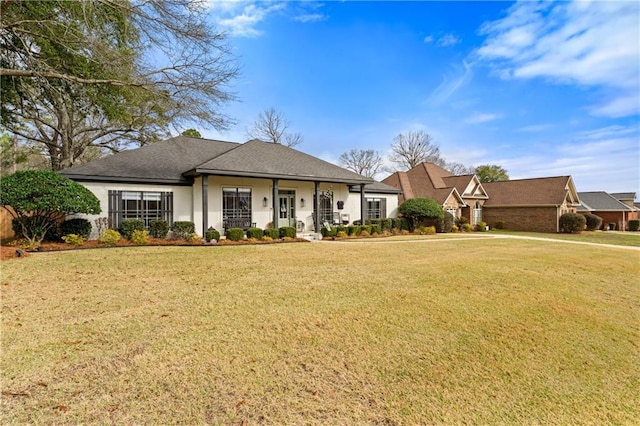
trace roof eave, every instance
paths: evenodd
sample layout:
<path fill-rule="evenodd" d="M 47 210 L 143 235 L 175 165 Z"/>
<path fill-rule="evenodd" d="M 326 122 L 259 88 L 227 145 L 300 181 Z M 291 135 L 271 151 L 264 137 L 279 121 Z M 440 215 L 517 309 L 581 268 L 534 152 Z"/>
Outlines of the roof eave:
<path fill-rule="evenodd" d="M 356 185 L 373 183 L 375 181 L 371 178 L 364 178 L 360 180 L 352 179 L 343 179 L 330 177 L 293 175 L 281 174 L 259 173 L 244 171 L 236 171 L 214 170 L 195 168 L 182 174 L 184 176 L 193 177 L 205 174 L 208 175 L 212 175 L 234 177 L 247 177 L 261 179 L 275 179 L 295 181 L 323 182 L 338 183 L 350 185 Z"/>
<path fill-rule="evenodd" d="M 74 181 L 91 182 L 130 183 L 176 185 L 187 186 L 192 185 L 192 180 L 187 178 L 177 179 L 152 178 L 136 177 L 108 176 L 87 175 L 73 174 L 65 174 L 64 172 L 60 172 L 60 174 Z"/>

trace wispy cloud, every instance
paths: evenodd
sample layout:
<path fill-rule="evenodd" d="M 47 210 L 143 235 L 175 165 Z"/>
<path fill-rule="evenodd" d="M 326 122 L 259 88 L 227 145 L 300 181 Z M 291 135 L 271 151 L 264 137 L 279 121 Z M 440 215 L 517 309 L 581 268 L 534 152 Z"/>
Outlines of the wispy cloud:
<path fill-rule="evenodd" d="M 640 3 L 636 2 L 518 2 L 508 9 L 507 16 L 499 20 L 485 23 L 479 32 L 487 37 L 483 45 L 474 52 L 478 59 L 490 62 L 503 78 L 545 78 L 559 84 L 571 84 L 598 89 L 604 101 L 599 105 L 593 105 L 590 110 L 594 116 L 620 117 L 638 114 L 640 102 L 640 51 L 637 41 L 640 37 L 638 22 Z"/>
<path fill-rule="evenodd" d="M 534 133 L 538 132 L 542 132 L 553 128 L 556 127 L 552 124 L 542 123 L 544 124 L 537 124 L 525 126 L 518 128 L 517 131 L 522 132 Z"/>
<path fill-rule="evenodd" d="M 502 114 L 490 113 L 476 113 L 466 119 L 465 118 L 465 122 L 469 124 L 479 124 L 488 122 L 496 120 L 502 118 L 503 116 Z"/>
<path fill-rule="evenodd" d="M 210 9 L 214 11 L 217 17 L 215 21 L 220 27 L 229 32 L 231 36 L 240 37 L 258 37 L 262 35 L 263 31 L 258 29 L 258 25 L 265 20 L 268 16 L 285 8 L 287 3 L 266 3 L 258 2 L 254 3 L 241 1 L 210 1 Z"/>
<path fill-rule="evenodd" d="M 446 74 L 445 75 L 442 82 L 429 96 L 427 100 L 428 103 L 436 106 L 444 103 L 458 90 L 466 84 L 472 79 L 473 75 L 472 69 L 468 63 L 462 60 L 462 67 L 459 66 L 455 67 L 454 71 Z"/>
<path fill-rule="evenodd" d="M 453 34 L 449 33 L 437 37 L 433 35 L 429 35 L 424 38 L 423 42 L 427 44 L 434 43 L 438 46 L 441 47 L 451 46 L 460 43 L 461 39 Z"/>
<path fill-rule="evenodd" d="M 323 14 L 317 13 L 306 13 L 294 17 L 293 20 L 299 22 L 304 23 L 319 22 L 327 19 L 328 17 L 329 16 Z"/>

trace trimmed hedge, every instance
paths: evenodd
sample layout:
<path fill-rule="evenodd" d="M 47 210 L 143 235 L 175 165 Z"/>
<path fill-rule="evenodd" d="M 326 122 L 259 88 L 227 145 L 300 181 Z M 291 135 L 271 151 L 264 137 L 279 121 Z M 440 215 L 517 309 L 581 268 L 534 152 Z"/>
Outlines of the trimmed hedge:
<path fill-rule="evenodd" d="M 219 241 L 220 239 L 220 235 L 219 231 L 215 230 L 214 228 L 210 227 L 205 233 L 205 238 L 206 242 L 210 242 L 213 240 Z"/>
<path fill-rule="evenodd" d="M 279 229 L 279 234 L 281 238 L 289 237 L 290 238 L 296 238 L 296 228 L 294 227 L 282 227 L 280 228 Z"/>
<path fill-rule="evenodd" d="M 560 230 L 561 233 L 579 233 L 584 230 L 586 225 L 586 221 L 585 217 L 581 214 L 571 213 L 566 213 L 561 216 L 559 220 Z"/>
<path fill-rule="evenodd" d="M 246 232 L 247 238 L 254 238 L 259 240 L 264 236 L 264 232 L 262 229 L 258 228 L 249 228 Z"/>
<path fill-rule="evenodd" d="M 268 237 L 272 239 L 279 239 L 280 237 L 280 233 L 279 229 L 275 228 L 267 228 L 263 230 L 263 235 Z"/>
<path fill-rule="evenodd" d="M 149 233 L 152 237 L 164 239 L 167 235 L 169 230 L 169 226 L 167 221 L 163 220 L 149 220 Z"/>
<path fill-rule="evenodd" d="M 629 230 L 632 231 L 639 231 L 640 229 L 640 220 L 632 219 L 634 220 L 629 220 Z"/>
<path fill-rule="evenodd" d="M 226 237 L 228 240 L 235 241 L 240 241 L 244 239 L 244 230 L 241 228 L 230 228 L 226 230 Z"/>
<path fill-rule="evenodd" d="M 92 226 L 91 222 L 86 219 L 82 218 L 75 218 L 64 221 L 61 226 L 61 235 L 63 236 L 72 234 L 83 237 L 85 240 L 89 238 L 92 230 Z"/>
<path fill-rule="evenodd" d="M 589 231 L 594 231 L 600 229 L 603 219 L 600 217 L 596 215 L 589 213 L 584 213 L 582 214 L 585 218 L 586 224 L 586 230 Z"/>
<path fill-rule="evenodd" d="M 190 238 L 191 234 L 195 233 L 195 226 L 194 222 L 188 221 L 175 221 L 172 227 L 172 231 L 179 237 L 184 239 L 188 241 Z"/>
<path fill-rule="evenodd" d="M 119 232 L 123 237 L 127 239 L 131 239 L 134 231 L 139 230 L 144 230 L 145 228 L 143 220 L 139 219 L 124 219 L 120 225 Z"/>

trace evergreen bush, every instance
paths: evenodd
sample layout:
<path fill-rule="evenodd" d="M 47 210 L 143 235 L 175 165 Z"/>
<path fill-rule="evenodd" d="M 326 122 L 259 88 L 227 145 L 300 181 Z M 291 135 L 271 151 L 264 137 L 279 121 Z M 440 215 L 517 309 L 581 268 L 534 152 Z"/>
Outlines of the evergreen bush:
<path fill-rule="evenodd" d="M 64 221 L 61 226 L 61 236 L 72 234 L 83 237 L 85 240 L 89 238 L 92 230 L 92 226 L 91 222 L 83 218 L 75 218 Z"/>
<path fill-rule="evenodd" d="M 267 228 L 263 230 L 264 236 L 266 236 L 272 239 L 279 239 L 280 237 L 280 233 L 279 229 L 275 228 Z"/>
<path fill-rule="evenodd" d="M 244 230 L 241 228 L 230 228 L 226 230 L 226 238 L 231 241 L 240 241 L 244 239 Z"/>
<path fill-rule="evenodd" d="M 560 232 L 563 233 L 579 233 L 584 230 L 586 225 L 586 221 L 585 217 L 581 214 L 571 213 L 566 213 L 561 216 L 559 220 Z"/>
<path fill-rule="evenodd" d="M 257 240 L 259 240 L 264 236 L 264 232 L 262 229 L 258 228 L 249 228 L 246 232 L 247 238 L 253 238 Z"/>
<path fill-rule="evenodd" d="M 124 219 L 121 223 L 119 230 L 120 234 L 125 238 L 130 240 L 132 235 L 134 231 L 139 230 L 143 230 L 145 229 L 144 225 L 144 221 L 141 219 Z"/>
<path fill-rule="evenodd" d="M 158 238 L 162 239 L 166 238 L 169 230 L 169 226 L 167 221 L 163 220 L 149 220 L 149 234 L 154 238 Z"/>
<path fill-rule="evenodd" d="M 600 217 L 596 215 L 589 213 L 585 213 L 581 214 L 585 217 L 586 229 L 588 231 L 594 231 L 600 229 L 601 225 L 602 225 L 603 219 Z"/>

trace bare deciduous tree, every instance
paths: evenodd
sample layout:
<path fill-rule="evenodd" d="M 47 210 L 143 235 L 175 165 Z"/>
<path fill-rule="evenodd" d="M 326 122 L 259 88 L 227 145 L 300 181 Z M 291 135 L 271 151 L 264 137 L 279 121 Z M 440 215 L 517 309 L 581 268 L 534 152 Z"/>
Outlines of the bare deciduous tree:
<path fill-rule="evenodd" d="M 258 117 L 251 128 L 247 130 L 247 136 L 252 139 L 257 139 L 268 142 L 285 145 L 289 147 L 293 147 L 302 143 L 304 138 L 300 133 L 293 133 L 287 132 L 290 126 L 289 120 L 280 112 L 271 107 L 260 113 Z"/>
<path fill-rule="evenodd" d="M 432 136 L 421 130 L 419 131 L 410 131 L 406 133 L 400 133 L 395 137 L 391 147 L 392 151 L 389 158 L 391 162 L 397 164 L 400 169 L 407 170 L 412 168 L 423 162 L 430 162 L 440 166 L 444 166 L 445 162 L 440 155 L 440 150 L 438 145 L 432 143 Z"/>
<path fill-rule="evenodd" d="M 219 110 L 221 105 L 236 98 L 228 89 L 239 70 L 224 41 L 226 36 L 210 26 L 206 10 L 192 0 L 113 1 L 109 0 L 42 2 L 19 0 L 1 0 L 0 49 L 2 53 L 0 76 L 2 99 L 1 113 L 4 128 L 30 141 L 41 143 L 51 155 L 52 169 L 68 167 L 82 156 L 84 147 L 95 146 L 118 150 L 131 144 L 143 144 L 167 133 L 170 126 L 183 128 L 192 123 L 208 128 L 226 129 L 233 121 Z"/>
<path fill-rule="evenodd" d="M 374 178 L 377 173 L 383 169 L 383 160 L 378 152 L 373 150 L 366 150 L 352 149 L 342 154 L 339 158 L 339 163 L 347 169 L 366 177 Z"/>
<path fill-rule="evenodd" d="M 467 166 L 461 163 L 453 162 L 446 162 L 443 168 L 450 172 L 454 175 L 459 176 L 466 175 L 470 175 L 475 173 L 475 168 L 471 166 Z"/>

